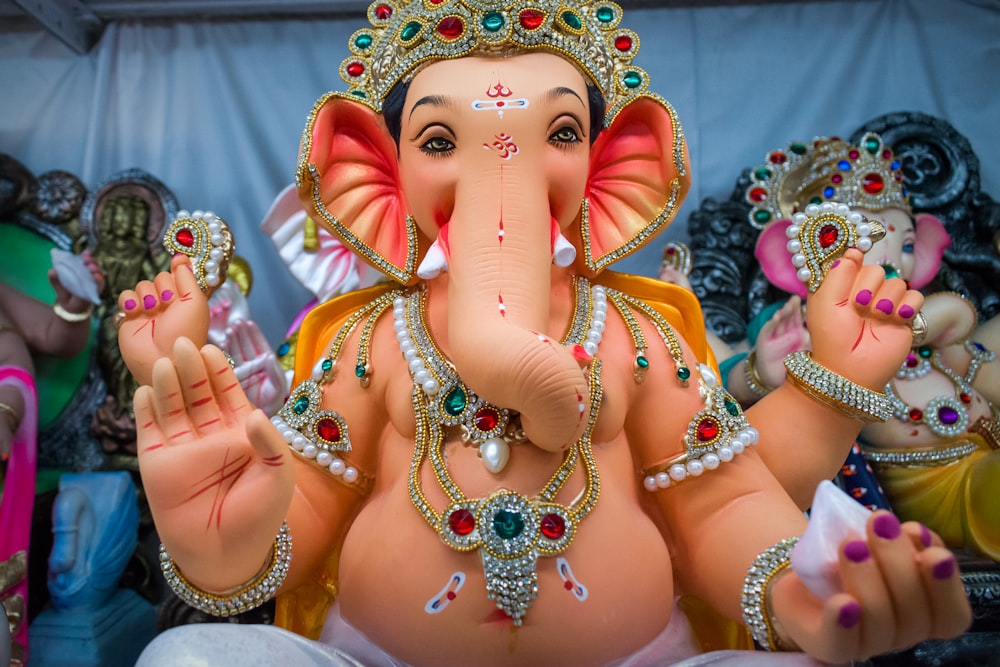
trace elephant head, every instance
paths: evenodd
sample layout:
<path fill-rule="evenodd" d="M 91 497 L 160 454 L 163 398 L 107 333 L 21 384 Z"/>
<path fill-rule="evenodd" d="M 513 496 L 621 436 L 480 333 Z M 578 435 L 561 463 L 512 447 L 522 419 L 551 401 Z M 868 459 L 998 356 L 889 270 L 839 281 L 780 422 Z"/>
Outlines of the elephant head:
<path fill-rule="evenodd" d="M 881 222 L 886 231 L 885 237 L 874 244 L 865 256 L 864 263 L 868 265 L 881 265 L 889 277 L 902 277 L 912 289 L 920 289 L 931 281 L 940 269 L 943 253 L 951 245 L 951 240 L 942 222 L 931 214 L 919 213 L 912 217 L 904 210 L 894 207 L 876 211 L 859 208 L 854 209 L 869 219 Z M 790 293 L 806 296 L 805 284 L 798 279 L 788 251 L 786 230 L 792 221 L 781 219 L 765 228 L 758 238 L 755 253 L 762 270 L 772 284 Z"/>
<path fill-rule="evenodd" d="M 640 248 L 669 223 L 690 185 L 686 147 L 674 112 L 665 101 L 640 89 L 624 96 L 625 85 L 596 78 L 582 62 L 544 48 L 483 50 L 422 64 L 408 82 L 400 78 L 379 104 L 364 96 L 378 86 L 327 95 L 317 103 L 304 133 L 298 173 L 299 193 L 308 212 L 376 268 L 404 285 L 425 281 L 447 293 L 446 334 L 449 357 L 465 383 L 485 400 L 520 412 L 524 432 L 537 446 L 555 451 L 578 439 L 586 423 L 581 401 L 587 394 L 584 367 L 590 355 L 553 344 L 543 335 L 555 300 L 573 301 L 570 290 L 553 290 L 554 279 L 576 273 L 594 277 L 613 262 Z M 561 9 L 563 24 L 538 27 L 571 35 L 581 18 Z M 397 42 L 407 36 L 404 23 Z"/>

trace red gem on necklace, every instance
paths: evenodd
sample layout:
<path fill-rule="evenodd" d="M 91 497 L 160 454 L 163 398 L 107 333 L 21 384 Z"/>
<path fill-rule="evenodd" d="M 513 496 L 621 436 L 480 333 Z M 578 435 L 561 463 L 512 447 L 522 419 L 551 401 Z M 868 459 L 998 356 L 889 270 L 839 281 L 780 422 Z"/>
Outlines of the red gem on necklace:
<path fill-rule="evenodd" d="M 543 516 L 540 525 L 540 531 L 545 537 L 551 540 L 556 540 L 562 538 L 566 531 L 565 520 L 559 514 L 550 513 Z"/>
<path fill-rule="evenodd" d="M 544 20 L 544 14 L 538 10 L 526 9 L 519 14 L 519 22 L 522 27 L 528 30 L 534 30 L 541 26 L 541 25 Z"/>
<path fill-rule="evenodd" d="M 909 368 L 914 368 L 918 365 L 919 361 L 914 353 L 909 353 L 906 358 L 905 365 Z"/>
<path fill-rule="evenodd" d="M 189 248 L 194 246 L 194 234 L 190 229 L 182 228 L 176 233 L 175 238 L 178 243 L 183 246 Z"/>
<path fill-rule="evenodd" d="M 436 31 L 444 37 L 448 39 L 455 39 L 461 36 L 464 30 L 464 22 L 458 17 L 451 16 L 443 19 L 436 25 Z"/>
<path fill-rule="evenodd" d="M 862 180 L 863 189 L 869 194 L 878 194 L 884 189 L 884 182 L 881 176 L 876 173 L 869 173 L 864 176 Z"/>
<path fill-rule="evenodd" d="M 837 240 L 839 235 L 839 232 L 836 226 L 827 224 L 820 229 L 818 240 L 822 248 L 828 248 L 834 244 Z"/>
<path fill-rule="evenodd" d="M 495 408 L 489 407 L 482 407 L 477 410 L 474 416 L 474 423 L 477 428 L 484 433 L 492 430 L 499 424 L 499 413 Z"/>
<path fill-rule="evenodd" d="M 448 520 L 450 529 L 457 535 L 463 536 L 471 533 L 475 527 L 475 518 L 471 511 L 464 509 L 457 509 L 450 514 Z"/>
<path fill-rule="evenodd" d="M 918 408 L 912 408 L 908 414 L 910 420 L 914 422 L 918 422 L 922 421 L 923 417 L 923 411 Z"/>
<path fill-rule="evenodd" d="M 329 418 L 321 418 L 316 424 L 316 432 L 324 441 L 335 443 L 340 441 L 340 427 L 336 420 Z"/>
<path fill-rule="evenodd" d="M 696 435 L 698 442 L 708 442 L 713 440 L 718 436 L 719 430 L 719 423 L 714 419 L 706 417 L 698 423 Z"/>
<path fill-rule="evenodd" d="M 959 392 L 959 398 L 963 404 L 970 404 L 972 400 L 971 396 L 965 392 L 961 392 L 960 394 Z"/>

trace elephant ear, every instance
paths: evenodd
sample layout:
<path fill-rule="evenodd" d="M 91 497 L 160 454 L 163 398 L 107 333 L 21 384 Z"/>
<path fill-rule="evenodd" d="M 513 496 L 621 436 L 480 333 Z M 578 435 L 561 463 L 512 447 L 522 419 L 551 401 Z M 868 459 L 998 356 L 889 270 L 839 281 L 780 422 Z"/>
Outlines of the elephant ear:
<path fill-rule="evenodd" d="M 951 238 L 941 221 L 935 216 L 925 213 L 915 215 L 914 269 L 909 281 L 911 289 L 920 289 L 929 283 L 938 273 L 944 251 L 951 245 Z"/>
<path fill-rule="evenodd" d="M 578 246 L 578 270 L 591 276 L 642 247 L 670 223 L 689 189 L 691 178 L 686 145 L 676 113 L 666 100 L 646 94 L 631 101 L 616 114 L 608 127 L 600 134 L 592 147 L 586 197 L 580 220 L 580 237 L 574 241 Z"/>
<path fill-rule="evenodd" d="M 421 242 L 415 223 L 406 212 L 405 200 L 400 189 L 396 146 L 386 129 L 381 115 L 362 103 L 340 93 L 330 93 L 316 103 L 303 135 L 296 178 L 299 196 L 306 211 L 367 262 L 400 283 L 409 284 L 416 281 L 415 271 Z"/>
<path fill-rule="evenodd" d="M 787 250 L 788 238 L 786 232 L 787 228 L 793 224 L 791 220 L 785 219 L 776 221 L 770 224 L 763 230 L 758 238 L 755 248 L 755 255 L 763 272 L 771 284 L 789 293 L 798 295 L 804 299 L 808 293 L 806 285 L 798 277 L 796 268 L 793 263 L 791 253 Z"/>

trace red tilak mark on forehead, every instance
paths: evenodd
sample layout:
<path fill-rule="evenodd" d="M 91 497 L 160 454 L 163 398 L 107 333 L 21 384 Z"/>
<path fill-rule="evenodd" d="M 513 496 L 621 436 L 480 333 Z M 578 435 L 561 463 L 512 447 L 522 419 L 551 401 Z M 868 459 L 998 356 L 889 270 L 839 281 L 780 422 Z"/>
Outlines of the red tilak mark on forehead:
<path fill-rule="evenodd" d="M 486 95 L 491 98 L 504 97 L 509 97 L 513 92 L 498 79 L 497 83 L 489 86 L 486 92 Z"/>
<path fill-rule="evenodd" d="M 896 229 L 895 225 L 891 224 L 888 226 L 888 230 L 891 232 L 895 232 L 896 230 Z"/>

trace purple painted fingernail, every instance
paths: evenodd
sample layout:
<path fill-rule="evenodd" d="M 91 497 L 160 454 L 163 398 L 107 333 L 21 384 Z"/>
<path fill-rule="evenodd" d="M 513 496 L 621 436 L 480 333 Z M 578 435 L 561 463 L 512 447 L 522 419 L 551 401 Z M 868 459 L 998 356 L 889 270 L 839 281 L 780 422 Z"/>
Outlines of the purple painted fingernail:
<path fill-rule="evenodd" d="M 161 301 L 165 302 L 170 300 L 174 295 L 174 293 L 170 290 L 164 290 L 161 295 Z"/>
<path fill-rule="evenodd" d="M 925 525 L 921 525 L 921 540 L 922 544 L 926 547 L 930 547 L 932 543 L 932 536 L 931 532 Z"/>
<path fill-rule="evenodd" d="M 891 315 L 894 309 L 894 305 L 892 301 L 887 299 L 880 299 L 876 305 L 876 309 L 885 314 Z"/>
<path fill-rule="evenodd" d="M 857 293 L 856 298 L 857 303 L 864 306 L 868 305 L 873 297 L 873 293 L 869 289 L 864 289 Z"/>
<path fill-rule="evenodd" d="M 835 268 L 839 265 L 841 260 L 840 259 L 836 259 L 830 267 L 830 271 L 831 270 Z"/>
<path fill-rule="evenodd" d="M 888 513 L 884 513 L 875 518 L 873 526 L 874 533 L 879 537 L 889 540 L 895 539 L 901 534 L 901 526 L 899 520 L 892 514 Z"/>
<path fill-rule="evenodd" d="M 898 313 L 901 318 L 905 319 L 909 319 L 913 317 L 915 313 L 914 309 L 910 306 L 904 304 L 899 308 Z"/>
<path fill-rule="evenodd" d="M 127 299 L 124 303 L 125 310 L 132 310 L 136 308 L 137 304 L 134 299 Z"/>
<path fill-rule="evenodd" d="M 950 557 L 945 560 L 939 562 L 934 565 L 932 569 L 932 573 L 935 578 L 941 580 L 950 578 L 954 573 L 956 569 L 956 564 L 953 557 Z"/>
<path fill-rule="evenodd" d="M 144 308 L 148 310 L 154 308 L 156 305 L 156 300 L 154 296 L 150 295 L 143 296 L 143 302 Z"/>
<path fill-rule="evenodd" d="M 841 607 L 838 617 L 838 622 L 843 628 L 848 629 L 852 628 L 860 621 L 861 613 L 861 608 L 859 604 L 855 602 L 849 602 Z"/>
<path fill-rule="evenodd" d="M 846 544 L 844 548 L 844 554 L 849 560 L 855 563 L 861 563 L 867 561 L 870 555 L 870 553 L 866 543 L 860 540 L 854 540 Z"/>

